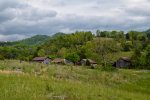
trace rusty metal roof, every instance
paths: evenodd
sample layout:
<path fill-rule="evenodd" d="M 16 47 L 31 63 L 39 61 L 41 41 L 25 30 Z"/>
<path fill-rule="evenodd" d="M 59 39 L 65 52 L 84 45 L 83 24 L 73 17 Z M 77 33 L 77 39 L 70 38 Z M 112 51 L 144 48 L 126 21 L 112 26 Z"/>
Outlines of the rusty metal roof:
<path fill-rule="evenodd" d="M 48 58 L 46 57 L 36 57 L 32 60 L 35 61 L 43 61 Z"/>

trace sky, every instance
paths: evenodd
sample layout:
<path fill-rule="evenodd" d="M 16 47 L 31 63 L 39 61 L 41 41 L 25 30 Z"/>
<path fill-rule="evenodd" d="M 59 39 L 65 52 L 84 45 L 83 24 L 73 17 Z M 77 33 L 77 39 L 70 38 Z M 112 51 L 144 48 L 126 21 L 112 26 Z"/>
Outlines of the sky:
<path fill-rule="evenodd" d="M 51 35 L 58 32 L 64 32 L 68 33 L 73 32 L 78 30 L 81 31 L 91 31 L 93 32 L 97 30 L 97 29 L 102 30 L 120 30 L 125 31 L 136 30 L 141 31 L 146 30 L 150 28 L 150 0 L 0 0 L 0 41 L 11 41 L 23 39 L 38 34 Z"/>

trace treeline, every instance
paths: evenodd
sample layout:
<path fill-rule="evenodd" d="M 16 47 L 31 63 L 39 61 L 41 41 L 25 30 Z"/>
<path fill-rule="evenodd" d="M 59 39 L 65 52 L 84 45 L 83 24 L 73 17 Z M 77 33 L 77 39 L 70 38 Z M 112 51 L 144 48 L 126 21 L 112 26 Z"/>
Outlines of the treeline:
<path fill-rule="evenodd" d="M 36 55 L 37 51 L 36 49 L 37 47 L 32 46 L 18 45 L 16 46 L 6 46 L 0 47 L 0 60 L 9 59 L 15 59 L 28 61 L 32 60 L 32 58 Z"/>
<path fill-rule="evenodd" d="M 149 60 L 150 62 L 150 46 L 148 34 L 143 32 L 131 31 L 125 34 L 123 31 L 103 31 L 97 30 L 96 34 L 91 33 L 93 32 L 88 31 L 86 32 L 82 31 L 78 31 L 74 33 L 68 34 L 62 33 L 58 33 L 50 37 L 45 41 L 39 45 L 27 45 L 23 44 L 23 45 L 19 44 L 19 45 L 4 46 L 4 45 L 0 47 L 0 59 L 17 59 L 30 61 L 33 57 L 40 56 L 46 56 L 53 59 L 54 58 L 66 58 L 71 61 L 75 63 L 81 60 L 81 59 L 85 59 L 87 58 L 92 59 L 96 61 L 101 65 L 106 66 L 112 65 L 112 64 L 116 59 L 114 61 L 113 57 L 121 52 L 132 52 L 131 59 L 133 68 L 144 68 L 148 69 L 150 65 Z M 120 57 L 123 56 L 125 55 L 120 55 Z M 43 37 L 42 40 L 44 40 Z"/>

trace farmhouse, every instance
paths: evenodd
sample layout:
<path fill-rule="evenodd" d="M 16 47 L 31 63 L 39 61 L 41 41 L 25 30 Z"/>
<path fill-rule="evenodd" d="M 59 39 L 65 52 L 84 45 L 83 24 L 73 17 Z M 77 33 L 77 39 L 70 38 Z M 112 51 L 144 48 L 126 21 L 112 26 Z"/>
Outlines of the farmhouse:
<path fill-rule="evenodd" d="M 81 61 L 81 65 L 86 66 L 84 65 L 91 66 L 96 66 L 97 64 L 98 63 L 93 60 L 89 59 L 82 59 Z"/>
<path fill-rule="evenodd" d="M 50 63 L 51 60 L 49 58 L 45 57 L 36 57 L 31 61 L 42 63 L 46 64 Z"/>
<path fill-rule="evenodd" d="M 116 61 L 113 65 L 114 67 L 121 68 L 129 68 L 131 64 L 131 62 L 130 58 L 124 57 L 122 57 Z"/>

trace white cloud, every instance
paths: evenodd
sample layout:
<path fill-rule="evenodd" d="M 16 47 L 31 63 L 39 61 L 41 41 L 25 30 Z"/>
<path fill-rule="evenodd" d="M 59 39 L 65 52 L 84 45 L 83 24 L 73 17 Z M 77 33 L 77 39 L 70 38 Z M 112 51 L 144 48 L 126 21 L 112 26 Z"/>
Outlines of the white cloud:
<path fill-rule="evenodd" d="M 0 34 L 4 36 L 5 35 L 10 35 L 19 34 L 21 38 L 21 36 L 31 35 L 36 34 L 47 34 L 49 35 L 60 31 L 67 32 L 71 32 L 77 30 L 92 30 L 92 31 L 97 29 L 108 30 L 113 30 L 113 29 L 129 31 L 127 30 L 144 30 L 148 28 L 150 28 L 150 22 L 149 18 L 150 14 L 149 9 L 150 11 L 150 1 L 148 0 L 1 0 L 0 3 Z"/>
<path fill-rule="evenodd" d="M 21 40 L 27 38 L 27 36 L 25 35 L 14 34 L 12 35 L 0 35 L 0 41 L 12 41 Z"/>

